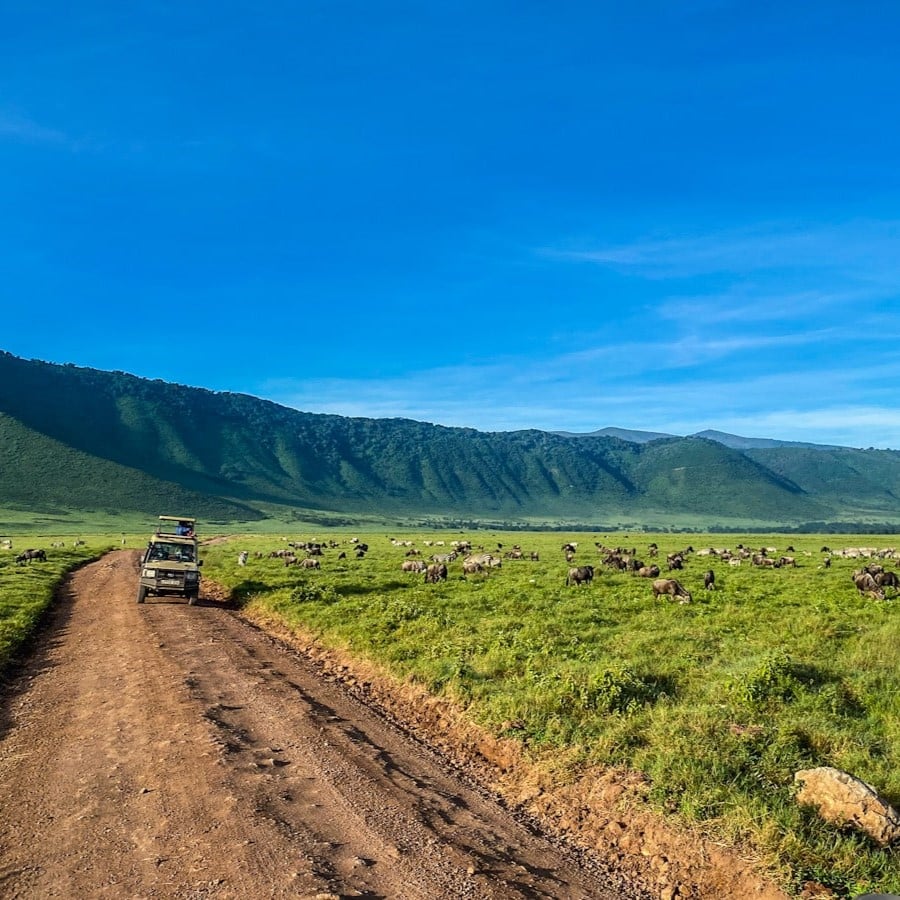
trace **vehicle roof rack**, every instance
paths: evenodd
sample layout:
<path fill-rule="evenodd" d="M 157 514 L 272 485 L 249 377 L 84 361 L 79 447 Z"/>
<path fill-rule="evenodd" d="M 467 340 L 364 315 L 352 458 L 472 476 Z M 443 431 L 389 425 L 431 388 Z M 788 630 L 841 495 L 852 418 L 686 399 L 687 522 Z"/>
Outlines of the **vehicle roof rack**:
<path fill-rule="evenodd" d="M 159 515 L 158 518 L 159 522 L 156 529 L 156 535 L 170 537 L 185 539 L 194 539 L 196 519 L 192 517 Z M 179 533 L 179 526 L 188 526 L 189 530 L 189 534 Z"/>

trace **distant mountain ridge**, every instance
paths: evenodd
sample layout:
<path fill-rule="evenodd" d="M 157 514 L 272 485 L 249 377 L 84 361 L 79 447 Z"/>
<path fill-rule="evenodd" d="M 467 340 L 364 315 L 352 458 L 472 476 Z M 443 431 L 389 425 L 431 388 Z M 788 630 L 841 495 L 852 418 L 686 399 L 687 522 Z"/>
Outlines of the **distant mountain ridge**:
<path fill-rule="evenodd" d="M 74 366 L 27 360 L 0 351 L 0 504 L 38 509 L 78 508 L 155 513 L 173 506 L 216 521 L 253 520 L 276 511 L 381 517 L 386 520 L 580 523 L 604 526 L 720 527 L 798 525 L 811 522 L 900 522 L 900 455 L 895 451 L 869 451 L 738 438 L 730 435 L 678 437 L 617 429 L 577 436 L 530 430 L 494 434 L 400 419 L 353 418 L 302 412 L 246 395 L 218 392 Z M 724 439 L 751 443 L 746 448 L 729 446 Z"/>
<path fill-rule="evenodd" d="M 840 449 L 840 445 L 830 445 L 765 438 L 750 438 L 710 429 L 685 436 L 712 440 L 731 448 L 740 450 L 782 447 L 801 447 L 811 449 Z M 553 432 L 562 436 L 573 437 L 588 437 L 609 436 L 636 443 L 642 443 L 665 438 L 675 438 L 680 436 L 667 433 L 624 429 L 613 427 L 606 427 L 589 433 Z"/>

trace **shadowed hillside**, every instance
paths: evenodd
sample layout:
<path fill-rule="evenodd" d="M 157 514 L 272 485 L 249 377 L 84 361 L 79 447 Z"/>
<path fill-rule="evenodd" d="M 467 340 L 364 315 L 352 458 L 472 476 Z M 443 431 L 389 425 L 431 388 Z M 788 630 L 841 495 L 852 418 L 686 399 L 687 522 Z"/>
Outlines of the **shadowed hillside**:
<path fill-rule="evenodd" d="M 900 482 L 900 457 L 891 451 L 859 451 L 846 448 L 743 450 L 701 438 L 665 438 L 638 443 L 606 435 L 574 437 L 537 431 L 488 433 L 399 419 L 366 419 L 304 413 L 246 395 L 219 393 L 111 372 L 20 359 L 0 353 L 0 444 L 4 449 L 1 497 L 18 503 L 143 509 L 149 512 L 171 507 L 198 509 L 201 499 L 218 510 L 211 518 L 247 519 L 258 503 L 349 513 L 526 520 L 653 522 L 655 518 L 682 515 L 711 523 L 734 521 L 787 524 L 844 517 L 849 509 L 886 520 L 900 518 L 893 491 Z M 161 501 L 175 489 L 185 492 L 182 500 Z"/>

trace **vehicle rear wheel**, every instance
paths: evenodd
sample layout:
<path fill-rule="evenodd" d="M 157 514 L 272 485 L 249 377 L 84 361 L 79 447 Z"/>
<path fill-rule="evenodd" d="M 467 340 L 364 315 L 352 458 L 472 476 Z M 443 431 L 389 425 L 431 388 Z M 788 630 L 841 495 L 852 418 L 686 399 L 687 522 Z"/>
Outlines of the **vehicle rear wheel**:
<path fill-rule="evenodd" d="M 136 601 L 138 603 L 144 603 L 146 598 L 147 592 L 147 588 L 141 584 L 138 589 Z"/>

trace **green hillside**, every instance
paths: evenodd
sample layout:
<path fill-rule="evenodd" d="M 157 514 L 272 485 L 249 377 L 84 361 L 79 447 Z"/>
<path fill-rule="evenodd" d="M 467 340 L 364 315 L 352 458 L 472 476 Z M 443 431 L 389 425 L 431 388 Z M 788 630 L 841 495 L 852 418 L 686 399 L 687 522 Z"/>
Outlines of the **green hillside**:
<path fill-rule="evenodd" d="M 36 432 L 0 412 L 0 498 L 4 507 L 19 508 L 46 514 L 61 513 L 74 509 L 104 512 L 108 514 L 141 513 L 156 515 L 161 510 L 191 510 L 209 521 L 246 521 L 262 518 L 258 511 L 214 496 L 197 493 L 176 484 L 164 482 L 136 469 L 119 465 L 82 452 Z"/>
<path fill-rule="evenodd" d="M 438 517 L 503 521 L 716 525 L 789 525 L 811 521 L 846 520 L 849 509 L 862 521 L 900 522 L 900 454 L 885 451 L 792 447 L 742 450 L 699 437 L 658 439 L 639 443 L 608 435 L 570 436 L 537 431 L 488 433 L 399 419 L 367 419 L 305 413 L 245 395 L 215 392 L 112 372 L 26 360 L 0 352 L 0 463 L 0 505 L 153 511 L 188 507 L 205 519 L 238 521 L 280 508 L 362 515 Z"/>

